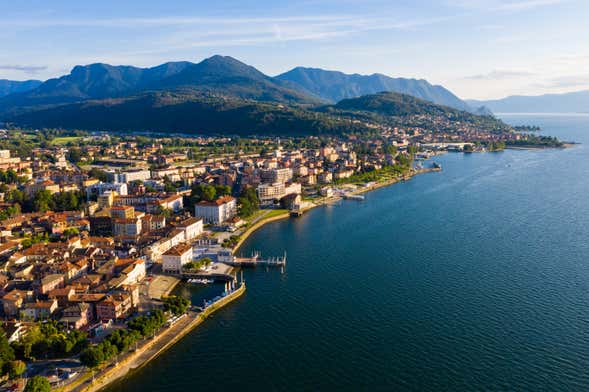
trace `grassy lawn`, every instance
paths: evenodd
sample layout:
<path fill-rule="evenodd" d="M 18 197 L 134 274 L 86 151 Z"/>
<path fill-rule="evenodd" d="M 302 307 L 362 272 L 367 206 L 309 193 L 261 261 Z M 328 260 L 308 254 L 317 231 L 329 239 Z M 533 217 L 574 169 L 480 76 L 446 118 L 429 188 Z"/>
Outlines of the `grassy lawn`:
<path fill-rule="evenodd" d="M 84 137 L 78 136 L 79 137 L 73 136 L 69 137 L 57 137 L 51 141 L 51 144 L 56 145 L 64 145 L 71 142 L 75 142 L 83 138 Z"/>
<path fill-rule="evenodd" d="M 267 219 L 282 215 L 283 215 L 289 211 L 285 209 L 275 209 L 277 210 L 272 210 L 263 218 Z"/>

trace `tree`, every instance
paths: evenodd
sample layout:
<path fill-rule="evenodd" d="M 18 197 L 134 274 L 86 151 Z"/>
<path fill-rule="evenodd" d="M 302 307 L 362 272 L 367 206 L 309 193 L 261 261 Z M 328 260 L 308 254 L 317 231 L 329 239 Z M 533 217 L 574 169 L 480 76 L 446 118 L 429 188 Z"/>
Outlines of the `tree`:
<path fill-rule="evenodd" d="M 69 161 L 70 161 L 73 163 L 77 163 L 81 161 L 83 154 L 82 156 L 82 151 L 78 148 L 72 148 L 69 150 L 68 157 Z"/>
<path fill-rule="evenodd" d="M 88 367 L 92 368 L 97 366 L 101 364 L 105 359 L 102 347 L 96 346 L 92 346 L 94 347 L 89 347 L 83 351 L 80 355 L 80 360 L 82 364 Z"/>
<path fill-rule="evenodd" d="M 239 215 L 242 217 L 246 217 L 250 216 L 259 209 L 260 202 L 256 191 L 253 187 L 247 187 L 243 189 L 243 190 L 238 200 L 239 208 Z"/>
<path fill-rule="evenodd" d="M 15 359 L 14 351 L 8 342 L 6 334 L 4 330 L 0 328 L 0 370 L 2 375 L 6 374 L 7 367 L 10 362 Z"/>
<path fill-rule="evenodd" d="M 49 382 L 46 377 L 41 376 L 35 376 L 29 380 L 26 385 L 24 392 L 51 392 L 51 387 Z"/>
<path fill-rule="evenodd" d="M 156 215 L 166 217 L 164 218 L 169 219 L 173 214 L 173 210 L 171 209 L 160 206 L 157 207 Z"/>
<path fill-rule="evenodd" d="M 92 168 L 88 173 L 89 176 L 97 179 L 103 182 L 107 182 L 108 180 L 108 174 L 104 171 L 97 168 Z"/>
<path fill-rule="evenodd" d="M 162 298 L 164 305 L 164 309 L 170 312 L 175 315 L 179 315 L 185 313 L 187 309 L 190 304 L 190 300 L 184 297 L 180 296 L 175 296 L 170 296 L 164 297 Z"/>
<path fill-rule="evenodd" d="M 70 227 L 72 228 L 68 228 L 63 231 L 63 236 L 67 238 L 70 238 L 79 235 L 79 231 L 78 228 L 74 227 Z"/>
<path fill-rule="evenodd" d="M 393 156 L 397 154 L 397 150 L 398 151 L 396 146 L 392 144 L 388 144 L 390 145 L 385 146 L 385 153 Z"/>
<path fill-rule="evenodd" d="M 205 186 L 202 193 L 202 197 L 203 199 L 208 201 L 212 201 L 216 199 L 216 191 L 215 187 L 211 186 Z"/>
<path fill-rule="evenodd" d="M 15 360 L 15 361 L 10 362 L 8 366 L 8 373 L 10 378 L 12 379 L 16 379 L 18 378 L 25 372 L 26 368 L 26 363 L 23 361 L 19 360 Z"/>
<path fill-rule="evenodd" d="M 50 191 L 46 190 L 41 190 L 36 193 L 33 199 L 33 207 L 35 211 L 40 212 L 45 212 L 51 210 L 54 204 Z"/>

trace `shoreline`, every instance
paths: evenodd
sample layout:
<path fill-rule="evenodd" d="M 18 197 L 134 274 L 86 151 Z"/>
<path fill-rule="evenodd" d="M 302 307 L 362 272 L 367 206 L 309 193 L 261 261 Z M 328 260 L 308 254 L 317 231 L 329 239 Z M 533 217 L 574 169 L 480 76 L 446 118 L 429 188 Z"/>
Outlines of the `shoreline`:
<path fill-rule="evenodd" d="M 184 323 L 178 323 L 168 328 L 136 351 L 128 354 L 128 357 L 114 363 L 103 364 L 100 371 L 104 373 L 99 375 L 88 385 L 86 385 L 93 371 L 88 371 L 80 379 L 81 383 L 73 382 L 72 384 L 59 389 L 60 392 L 96 392 L 101 390 L 116 381 L 141 368 L 171 347 L 206 320 L 212 314 L 243 295 L 246 289 L 245 283 L 242 283 L 237 289 L 208 307 L 200 313 L 188 312 Z"/>
<path fill-rule="evenodd" d="M 412 172 L 401 177 L 389 179 L 384 181 L 378 182 L 368 187 L 364 187 L 355 190 L 350 194 L 357 195 L 365 193 L 385 187 L 390 186 L 402 181 L 407 181 L 418 175 L 433 172 L 439 172 L 443 170 L 440 168 L 427 168 L 423 169 L 413 170 Z M 290 217 L 290 212 L 285 212 L 284 214 L 267 218 L 263 218 L 250 227 L 241 235 L 239 240 L 232 250 L 232 254 L 235 254 L 243 244 L 247 238 L 260 228 L 269 223 L 285 219 Z M 308 211 L 318 207 L 344 199 L 340 196 L 336 196 L 334 197 L 324 197 L 319 200 L 310 202 L 312 204 L 303 210 L 302 209 L 303 214 Z"/>
<path fill-rule="evenodd" d="M 201 312 L 196 314 L 189 312 L 186 321 L 180 324 L 176 324 L 162 332 L 155 338 L 133 353 L 129 353 L 127 358 L 123 359 L 114 366 L 110 363 L 102 366 L 101 370 L 103 374 L 97 376 L 91 384 L 87 385 L 89 377 L 93 377 L 91 371 L 80 377 L 80 382 L 74 382 L 70 385 L 59 389 L 60 392 L 97 392 L 118 380 L 141 368 L 171 347 L 202 323 L 213 313 L 243 295 L 246 288 L 244 282 L 238 289 Z M 419 174 L 442 171 L 438 168 L 418 169 L 401 177 L 389 179 L 372 185 L 354 190 L 351 194 L 362 194 L 408 180 Z M 232 251 L 234 255 L 243 244 L 254 232 L 268 223 L 290 218 L 290 212 L 286 213 L 262 219 L 250 227 L 241 235 L 240 239 Z M 326 197 L 311 203 L 303 212 L 343 199 L 339 197 Z M 179 281 L 167 290 L 170 293 Z"/>

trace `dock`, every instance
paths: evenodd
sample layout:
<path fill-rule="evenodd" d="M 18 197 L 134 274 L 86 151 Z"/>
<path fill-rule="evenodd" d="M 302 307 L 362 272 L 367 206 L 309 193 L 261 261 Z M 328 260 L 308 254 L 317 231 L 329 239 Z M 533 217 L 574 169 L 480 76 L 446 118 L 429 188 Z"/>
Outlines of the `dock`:
<path fill-rule="evenodd" d="M 230 260 L 224 260 L 223 263 L 236 267 L 247 267 L 264 266 L 281 267 L 285 267 L 287 258 L 286 251 L 283 256 L 278 257 L 262 258 L 259 252 L 255 252 L 251 257 L 234 257 Z"/>

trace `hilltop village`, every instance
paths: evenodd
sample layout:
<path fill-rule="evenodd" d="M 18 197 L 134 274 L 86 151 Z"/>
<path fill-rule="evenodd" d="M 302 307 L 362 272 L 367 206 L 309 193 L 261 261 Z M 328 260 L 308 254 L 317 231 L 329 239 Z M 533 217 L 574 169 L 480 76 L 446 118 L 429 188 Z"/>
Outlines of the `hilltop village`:
<path fill-rule="evenodd" d="M 87 368 L 95 369 L 118 357 L 143 338 L 169 326 L 190 309 L 197 313 L 203 309 L 185 299 L 170 295 L 174 285 L 183 279 L 204 282 L 225 279 L 228 293 L 234 288 L 235 267 L 243 261 L 233 253 L 248 233 L 266 221 L 299 214 L 326 201 L 349 196 L 429 170 L 421 160 L 449 151 L 491 151 L 503 149 L 506 144 L 538 143 L 538 137 L 514 132 L 497 134 L 466 127 L 443 136 L 415 127 L 410 129 L 388 128 L 372 137 L 251 138 L 123 135 L 52 130 L 0 130 L 0 297 L 4 331 L 0 339 L 1 368 L 6 382 L 35 374 L 49 379 L 54 386 L 71 384 Z M 77 357 L 78 367 L 56 373 L 43 359 Z M 246 260 L 255 264 L 256 256 Z"/>

